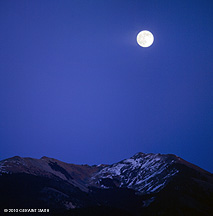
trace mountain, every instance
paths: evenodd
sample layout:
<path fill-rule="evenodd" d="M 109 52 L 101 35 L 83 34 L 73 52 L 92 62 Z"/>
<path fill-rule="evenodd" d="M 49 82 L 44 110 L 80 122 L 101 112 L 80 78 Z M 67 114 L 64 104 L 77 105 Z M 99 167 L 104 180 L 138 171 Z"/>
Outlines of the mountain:
<path fill-rule="evenodd" d="M 93 165 L 95 166 L 69 164 L 52 158 L 44 157 L 40 159 L 28 158 L 24 158 L 17 156 L 0 161 L 0 201 L 1 213 L 3 213 L 3 209 L 29 209 L 42 208 L 51 210 L 49 215 L 136 215 L 169 215 L 186 216 L 191 215 L 208 216 L 213 215 L 213 174 L 210 173 L 172 154 L 152 154 L 138 153 L 131 157 L 110 165 Z"/>

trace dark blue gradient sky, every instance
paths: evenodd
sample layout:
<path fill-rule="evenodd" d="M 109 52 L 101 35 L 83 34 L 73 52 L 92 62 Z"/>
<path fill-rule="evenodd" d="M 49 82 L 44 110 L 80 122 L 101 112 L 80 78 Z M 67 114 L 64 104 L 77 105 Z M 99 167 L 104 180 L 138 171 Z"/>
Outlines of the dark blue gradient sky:
<path fill-rule="evenodd" d="M 59 159 L 66 162 L 95 164 L 104 163 L 112 163 L 131 156 L 137 152 L 154 153 L 173 153 L 212 172 L 213 168 L 213 50 L 213 1 L 175 0 L 154 1 L 132 0 L 62 0 L 58 1 L 50 0 L 38 0 L 34 1 L 22 0 L 0 0 L 0 143 L 1 147 L 0 160 L 17 155 L 39 158 L 45 155 Z M 136 34 L 143 29 L 151 30 L 156 40 L 150 48 L 141 48 L 136 44 Z"/>

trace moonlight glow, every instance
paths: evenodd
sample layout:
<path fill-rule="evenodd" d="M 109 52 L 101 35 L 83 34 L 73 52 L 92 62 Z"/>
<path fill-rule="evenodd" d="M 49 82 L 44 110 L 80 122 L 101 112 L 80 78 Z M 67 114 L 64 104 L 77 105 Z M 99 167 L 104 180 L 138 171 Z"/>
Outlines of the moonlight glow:
<path fill-rule="evenodd" d="M 146 30 L 144 30 L 140 32 L 139 33 L 137 36 L 137 42 L 140 46 L 144 47 L 148 47 L 151 46 L 154 40 L 154 37 L 152 33 Z"/>

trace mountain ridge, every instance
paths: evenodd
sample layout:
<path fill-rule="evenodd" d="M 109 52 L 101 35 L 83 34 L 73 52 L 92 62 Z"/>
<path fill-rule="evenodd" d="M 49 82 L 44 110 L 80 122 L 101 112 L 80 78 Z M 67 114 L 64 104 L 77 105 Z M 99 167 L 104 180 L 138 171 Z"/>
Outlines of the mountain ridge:
<path fill-rule="evenodd" d="M 16 155 L 15 156 L 0 160 L 0 162 L 10 159 L 15 158 L 20 158 L 25 159 L 29 158 L 30 159 L 34 159 L 38 160 L 43 159 L 56 160 L 67 164 L 76 165 L 82 166 L 82 165 L 94 167 L 92 166 L 108 166 L 112 164 L 108 164 L 103 163 L 99 164 L 92 164 L 92 165 L 85 163 L 81 164 L 77 163 L 65 162 L 61 160 L 50 157 L 45 155 L 40 157 L 41 158 L 27 157 L 24 156 L 24 157 Z M 208 173 L 213 174 L 213 172 L 206 170 L 198 165 L 194 164 L 191 162 L 187 161 L 184 159 L 174 154 L 170 153 L 166 154 L 167 153 L 149 153 L 137 152 L 131 157 L 134 157 L 136 155 L 162 155 L 171 156 L 177 159 L 183 163 L 185 162 L 189 167 L 190 165 L 193 166 L 195 168 L 201 169 L 200 170 Z M 121 159 L 120 161 L 112 163 L 113 164 L 122 161 Z M 127 159 L 129 158 L 125 158 Z"/>
<path fill-rule="evenodd" d="M 42 206 L 50 208 L 55 212 L 61 211 L 83 212 L 83 209 L 88 208 L 104 207 L 128 211 L 135 215 L 139 212 L 144 215 L 156 215 L 156 212 L 162 211 L 164 215 L 174 214 L 174 209 L 180 209 L 181 215 L 185 215 L 185 210 L 193 212 L 193 216 L 204 211 L 206 216 L 213 212 L 212 206 L 213 202 L 213 174 L 173 154 L 158 154 L 138 152 L 131 157 L 109 165 L 80 165 L 69 163 L 45 156 L 38 159 L 27 157 L 22 157 L 16 156 L 0 161 L 0 192 L 7 198 L 4 200 L 0 199 L 0 205 L 13 208 L 18 207 L 28 207 Z M 17 187 L 26 190 L 25 184 L 28 185 L 27 189 L 31 196 L 34 196 L 31 201 L 27 200 L 30 205 L 26 205 L 26 199 L 30 197 L 22 194 Z M 13 201 L 15 206 L 11 206 L 11 198 L 15 193 L 19 198 Z M 165 206 L 163 200 L 173 206 L 172 208 Z M 31 188 L 31 183 L 36 188 Z M 132 197 L 130 201 L 128 197 Z"/>

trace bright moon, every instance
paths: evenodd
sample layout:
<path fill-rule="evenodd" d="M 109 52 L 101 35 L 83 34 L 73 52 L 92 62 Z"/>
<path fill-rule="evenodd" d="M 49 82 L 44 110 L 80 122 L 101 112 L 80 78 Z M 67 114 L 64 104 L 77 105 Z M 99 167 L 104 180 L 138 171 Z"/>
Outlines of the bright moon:
<path fill-rule="evenodd" d="M 154 40 L 154 36 L 153 35 L 150 31 L 144 30 L 140 32 L 139 32 L 137 36 L 137 42 L 140 46 L 144 47 L 148 47 L 151 46 Z"/>

